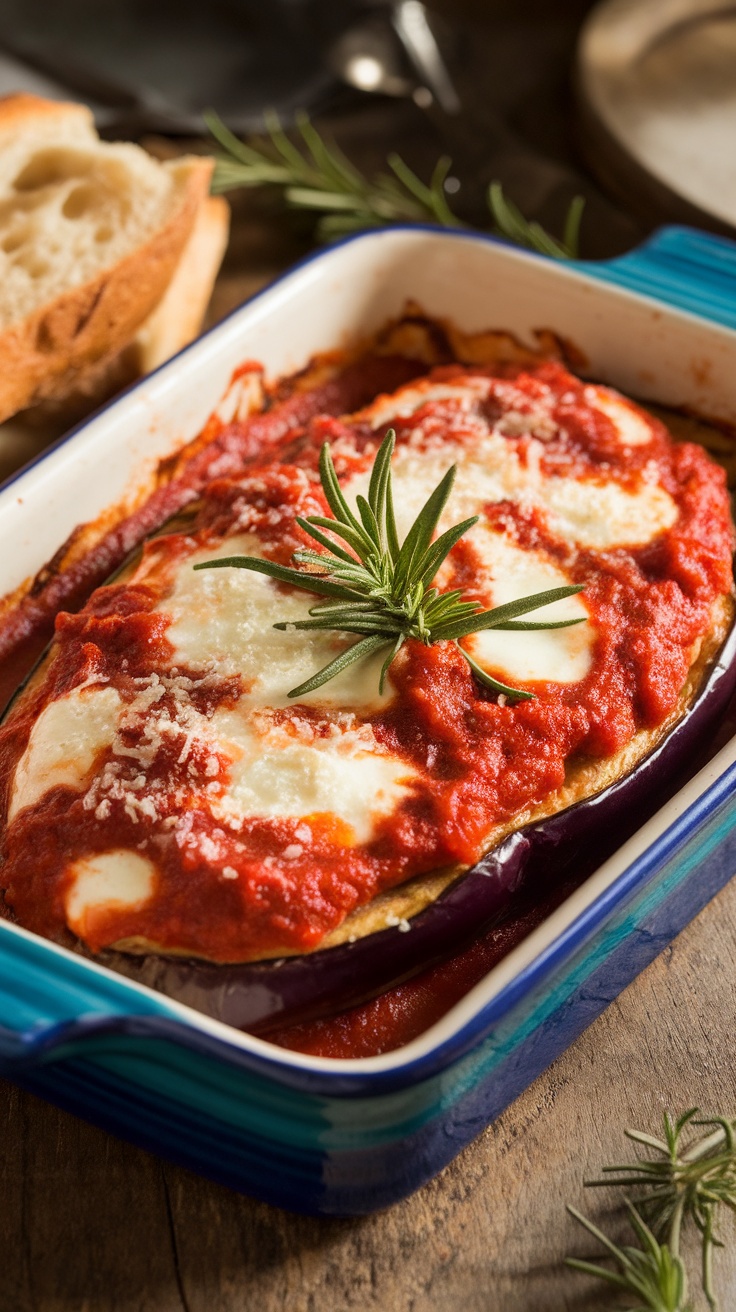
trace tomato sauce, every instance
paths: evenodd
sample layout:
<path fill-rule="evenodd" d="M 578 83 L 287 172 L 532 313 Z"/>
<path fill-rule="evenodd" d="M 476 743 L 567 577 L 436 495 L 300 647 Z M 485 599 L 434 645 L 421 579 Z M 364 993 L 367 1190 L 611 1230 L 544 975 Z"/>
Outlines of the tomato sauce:
<path fill-rule="evenodd" d="M 199 742 L 187 743 L 179 712 L 183 702 L 207 718 L 244 694 L 238 678 L 175 666 L 166 615 L 156 610 L 176 562 L 195 549 L 214 547 L 247 517 L 267 556 L 285 563 L 307 542 L 296 516 L 328 511 L 315 474 L 320 446 L 331 441 L 339 478 L 368 466 L 385 428 L 337 416 L 409 380 L 417 365 L 391 357 L 361 363 L 320 389 L 278 398 L 265 414 L 223 428 L 139 511 L 113 530 L 76 567 L 53 578 L 0 626 L 0 652 L 9 660 L 43 640 L 55 612 L 55 652 L 43 679 L 0 729 L 0 772 L 5 813 L 14 772 L 42 707 L 84 682 L 112 687 L 130 710 L 121 744 L 94 765 L 111 783 L 98 792 L 56 787 L 17 815 L 6 832 L 4 883 L 7 904 L 21 924 L 64 943 L 75 942 L 65 914 L 68 858 L 123 848 L 156 855 L 157 894 L 143 907 L 102 909 L 85 925 L 85 943 L 94 952 L 136 936 L 175 951 L 184 938 L 191 953 L 224 963 L 261 955 L 314 950 L 352 911 L 412 877 L 479 859 L 490 825 L 501 825 L 563 786 L 569 760 L 610 757 L 640 729 L 658 727 L 675 708 L 699 639 L 709 630 L 714 602 L 731 588 L 732 532 L 724 474 L 696 445 L 673 445 L 662 425 L 648 417 L 650 441 L 625 447 L 607 415 L 591 407 L 586 387 L 557 364 L 501 371 L 445 367 L 430 375 L 438 381 L 488 375 L 495 385 L 481 407 L 491 420 L 509 413 L 503 387 L 514 385 L 514 431 L 507 436 L 522 462 L 539 456 L 532 439 L 539 397 L 546 398 L 548 427 L 540 464 L 546 475 L 595 481 L 611 476 L 624 488 L 655 482 L 673 498 L 679 512 L 673 525 L 642 547 L 591 550 L 555 537 L 540 511 L 521 501 L 497 501 L 486 508 L 488 523 L 521 547 L 544 551 L 581 584 L 596 636 L 590 671 L 577 683 L 534 682 L 534 700 L 512 703 L 480 687 L 455 644 L 407 642 L 391 671 L 396 694 L 387 706 L 363 717 L 380 744 L 413 768 L 412 788 L 363 843 L 349 842 L 336 816 L 252 817 L 230 830 L 208 808 L 227 786 L 229 762 Z M 446 963 L 340 1018 L 281 1031 L 274 1041 L 325 1055 L 361 1055 L 405 1042 L 466 991 L 540 914 L 544 901 L 517 921 Z M 134 541 L 197 496 L 203 500 L 188 530 L 149 542 L 139 580 L 98 587 L 78 614 L 71 610 L 125 555 Z M 464 440 L 452 403 L 439 400 L 392 422 L 399 445 L 420 433 L 429 446 L 453 423 L 453 441 Z M 473 548 L 463 540 L 452 550 L 448 583 L 484 605 Z M 281 713 L 285 733 L 329 733 L 326 719 L 303 706 Z M 170 728 L 151 746 L 149 718 L 133 711 L 143 695 Z M 135 781 L 147 751 L 144 784 Z"/>

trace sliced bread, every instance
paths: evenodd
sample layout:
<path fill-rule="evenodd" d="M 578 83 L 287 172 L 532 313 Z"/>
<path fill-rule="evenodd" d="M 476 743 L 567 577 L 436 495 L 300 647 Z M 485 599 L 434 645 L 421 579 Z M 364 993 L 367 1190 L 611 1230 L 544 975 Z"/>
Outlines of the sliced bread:
<path fill-rule="evenodd" d="M 128 351 L 131 367 L 131 377 L 142 376 L 152 371 L 199 335 L 215 281 L 227 246 L 230 218 L 230 207 L 223 197 L 209 197 L 201 204 L 191 233 L 178 264 L 162 298 L 138 330 Z"/>
<path fill-rule="evenodd" d="M 100 142 L 90 113 L 84 106 L 50 102 L 20 93 L 0 100 L 0 420 L 43 399 L 68 394 L 79 373 L 126 346 L 164 294 L 204 205 L 213 161 L 202 157 L 184 157 L 160 164 L 135 144 Z"/>
<path fill-rule="evenodd" d="M 192 230 L 170 281 L 158 303 L 124 346 L 68 377 L 66 391 L 58 384 L 56 394 L 26 409 L 16 418 L 25 428 L 44 429 L 50 440 L 84 417 L 124 387 L 156 368 L 194 339 L 200 332 L 228 239 L 230 210 L 223 197 L 206 197 L 199 207 Z"/>

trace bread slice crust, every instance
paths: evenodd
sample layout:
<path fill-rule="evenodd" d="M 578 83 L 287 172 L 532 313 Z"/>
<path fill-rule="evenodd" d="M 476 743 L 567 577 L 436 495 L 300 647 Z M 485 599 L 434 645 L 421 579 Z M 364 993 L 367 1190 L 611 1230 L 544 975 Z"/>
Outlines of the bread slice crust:
<path fill-rule="evenodd" d="M 172 178 L 172 203 L 167 219 L 132 251 L 77 286 L 73 286 L 0 332 L 0 421 L 44 399 L 62 395 L 71 390 L 76 373 L 124 347 L 161 299 L 170 281 L 208 191 L 213 164 L 211 158 L 191 156 L 160 165 Z M 83 106 L 48 103 L 29 96 L 13 96 L 0 100 L 0 154 L 28 130 L 43 126 L 44 140 L 53 143 L 56 132 L 62 145 L 68 145 L 81 132 L 87 149 L 97 141 L 89 129 L 90 116 Z M 97 149 L 104 152 L 106 143 L 97 143 Z"/>
<path fill-rule="evenodd" d="M 227 202 L 221 197 L 207 196 L 199 206 L 194 225 L 163 295 L 129 341 L 88 366 L 69 375 L 67 390 L 64 380 L 60 381 L 53 396 L 39 402 L 17 417 L 24 427 L 59 432 L 82 419 L 122 389 L 154 370 L 196 338 L 201 331 L 217 273 L 227 246 L 230 212 Z"/>

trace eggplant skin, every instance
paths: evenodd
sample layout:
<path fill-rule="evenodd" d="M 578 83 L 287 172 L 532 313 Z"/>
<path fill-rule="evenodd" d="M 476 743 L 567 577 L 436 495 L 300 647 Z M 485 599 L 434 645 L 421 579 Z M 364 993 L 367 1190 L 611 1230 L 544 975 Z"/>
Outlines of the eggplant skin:
<path fill-rule="evenodd" d="M 347 1010 L 456 952 L 510 912 L 521 887 L 542 880 L 545 887 L 574 871 L 581 882 L 624 842 L 701 763 L 697 755 L 709 743 L 736 691 L 736 627 L 732 626 L 733 602 L 725 597 L 717 622 L 694 662 L 676 715 L 648 738 L 648 752 L 633 744 L 602 765 L 604 787 L 578 801 L 557 810 L 510 833 L 412 921 L 408 933 L 399 927 L 385 928 L 354 941 L 277 962 L 229 965 L 151 955 L 139 958 L 107 950 L 96 958 L 101 963 L 233 1027 L 256 1034 Z M 591 765 L 582 770 L 590 777 Z"/>

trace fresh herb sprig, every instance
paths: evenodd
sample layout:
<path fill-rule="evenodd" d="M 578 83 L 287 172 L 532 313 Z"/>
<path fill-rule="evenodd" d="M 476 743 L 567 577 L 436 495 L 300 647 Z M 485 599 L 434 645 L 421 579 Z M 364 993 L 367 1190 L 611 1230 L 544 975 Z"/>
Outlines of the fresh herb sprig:
<path fill-rule="evenodd" d="M 322 447 L 319 467 L 323 491 L 334 519 L 320 516 L 297 517 L 298 524 L 323 550 L 304 549 L 293 553 L 299 569 L 257 557 L 235 556 L 198 563 L 194 569 L 235 567 L 250 570 L 327 598 L 309 611 L 310 619 L 274 624 L 280 630 L 331 630 L 354 634 L 360 639 L 287 695 L 292 698 L 312 692 L 355 662 L 385 650 L 379 685 L 382 692 L 389 667 L 408 638 L 430 645 L 443 640 L 455 642 L 479 681 L 492 690 L 516 699 L 529 699 L 533 694 L 501 683 L 480 667 L 458 641 L 481 630 L 522 631 L 563 628 L 582 622 L 585 618 L 553 621 L 520 621 L 518 617 L 582 591 L 581 585 L 568 585 L 538 593 L 483 611 L 476 602 L 464 601 L 460 590 L 442 592 L 432 583 L 453 546 L 479 519 L 474 515 L 433 538 L 454 484 L 455 466 L 448 470 L 419 513 L 403 542 L 399 542 L 393 500 L 391 461 L 395 445 L 395 430 L 388 430 L 372 466 L 367 499 L 358 495 L 355 513 L 347 503 L 339 484 L 328 444 Z"/>
<path fill-rule="evenodd" d="M 500 182 L 495 181 L 490 184 L 488 191 L 488 204 L 495 223 L 496 232 L 518 245 L 532 249 L 557 259 L 577 259 L 579 255 L 579 236 L 582 217 L 586 200 L 578 194 L 570 203 L 563 227 L 563 233 L 560 239 L 553 237 L 536 221 L 527 220 L 515 204 L 505 197 Z"/>
<path fill-rule="evenodd" d="M 318 214 L 317 238 L 329 241 L 356 231 L 396 223 L 429 222 L 452 228 L 468 227 L 451 209 L 444 186 L 452 165 L 445 155 L 436 162 L 429 184 L 424 183 L 396 152 L 387 156 L 387 170 L 367 178 L 334 144 L 327 144 L 304 112 L 296 116 L 297 142 L 285 133 L 275 112 L 266 116 L 267 135 L 261 139 L 241 142 L 212 110 L 204 115 L 208 127 L 220 147 L 212 184 L 215 191 L 271 186 L 279 189 L 289 206 Z M 488 188 L 487 199 L 494 231 L 514 243 L 559 259 L 577 259 L 584 199 L 577 195 L 570 204 L 561 239 L 551 236 L 537 221 L 527 221 L 515 205 L 505 197 L 497 180 Z"/>
<path fill-rule="evenodd" d="M 619 1269 L 613 1270 L 577 1259 L 567 1259 L 568 1265 L 579 1271 L 595 1275 L 641 1299 L 629 1312 L 652 1309 L 656 1312 L 688 1312 L 685 1270 L 680 1254 L 681 1235 L 689 1225 L 699 1232 L 701 1244 L 701 1284 L 708 1306 L 716 1312 L 719 1305 L 713 1286 L 713 1249 L 724 1246 L 715 1233 L 716 1215 L 721 1208 L 736 1214 L 736 1122 L 720 1117 L 698 1120 L 698 1108 L 691 1108 L 674 1121 L 665 1113 L 663 1139 L 635 1130 L 625 1131 L 628 1138 L 648 1151 L 631 1162 L 603 1167 L 603 1178 L 586 1181 L 586 1187 L 617 1186 L 634 1190 L 634 1201 L 626 1199 L 631 1223 L 640 1244 L 640 1249 L 618 1247 L 574 1208 L 567 1209 L 608 1251 Z M 683 1144 L 684 1131 L 697 1126 L 708 1132 Z"/>
<path fill-rule="evenodd" d="M 626 1130 L 627 1138 L 649 1150 L 650 1157 L 637 1156 L 633 1162 L 603 1168 L 605 1178 L 587 1182 L 590 1188 L 615 1185 L 635 1188 L 638 1209 L 658 1235 L 673 1234 L 677 1243 L 683 1222 L 690 1221 L 700 1232 L 703 1288 L 711 1309 L 718 1307 L 712 1281 L 713 1249 L 722 1245 L 715 1233 L 715 1213 L 721 1205 L 736 1215 L 736 1150 L 733 1123 L 721 1117 L 698 1120 L 698 1108 L 691 1108 L 675 1121 L 665 1112 L 663 1140 L 634 1130 Z M 683 1148 L 682 1139 L 686 1128 L 695 1126 L 707 1129 L 708 1133 L 695 1138 Z"/>
<path fill-rule="evenodd" d="M 640 1246 L 623 1246 L 616 1244 L 588 1219 L 573 1207 L 568 1207 L 569 1212 L 606 1250 L 615 1265 L 613 1269 L 582 1259 L 568 1258 L 565 1263 L 573 1269 L 601 1280 L 637 1298 L 639 1302 L 627 1305 L 626 1312 L 690 1312 L 690 1306 L 687 1302 L 687 1279 L 684 1265 L 678 1254 L 673 1253 L 667 1244 L 660 1244 L 632 1204 L 628 1203 L 629 1221 Z"/>

